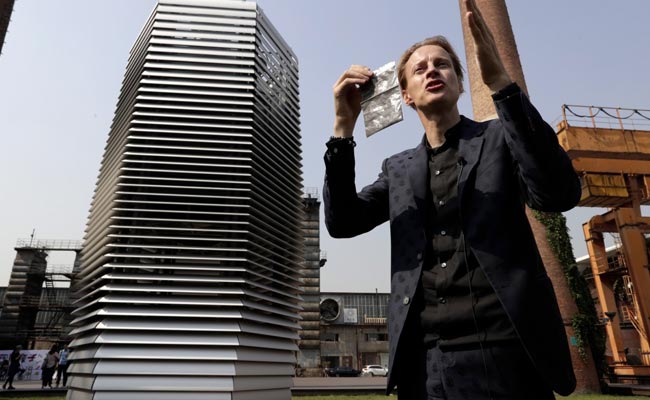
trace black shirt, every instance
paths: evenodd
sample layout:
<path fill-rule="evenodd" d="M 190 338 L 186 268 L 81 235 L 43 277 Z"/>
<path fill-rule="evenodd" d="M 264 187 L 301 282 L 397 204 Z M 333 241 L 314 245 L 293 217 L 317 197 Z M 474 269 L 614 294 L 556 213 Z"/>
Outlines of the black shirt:
<path fill-rule="evenodd" d="M 458 194 L 458 180 L 463 167 L 458 155 L 458 136 L 463 127 L 463 119 L 445 133 L 445 143 L 436 149 L 429 146 L 425 136 L 423 140 L 428 152 L 429 187 L 426 228 L 427 232 L 427 245 L 419 288 L 420 320 L 426 343 L 437 341 L 440 347 L 505 340 L 517 339 L 514 329 L 490 284 L 474 256 L 466 248 L 461 226 L 460 209 Z"/>

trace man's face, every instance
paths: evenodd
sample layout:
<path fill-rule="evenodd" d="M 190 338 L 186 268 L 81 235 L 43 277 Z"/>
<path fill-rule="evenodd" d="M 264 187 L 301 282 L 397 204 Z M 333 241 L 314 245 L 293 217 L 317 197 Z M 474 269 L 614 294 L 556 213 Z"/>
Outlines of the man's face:
<path fill-rule="evenodd" d="M 408 60 L 405 67 L 406 87 L 402 92 L 405 103 L 425 112 L 443 112 L 455 107 L 461 92 L 461 85 L 455 72 L 450 56 L 442 47 L 435 45 L 425 45 L 417 49 Z"/>

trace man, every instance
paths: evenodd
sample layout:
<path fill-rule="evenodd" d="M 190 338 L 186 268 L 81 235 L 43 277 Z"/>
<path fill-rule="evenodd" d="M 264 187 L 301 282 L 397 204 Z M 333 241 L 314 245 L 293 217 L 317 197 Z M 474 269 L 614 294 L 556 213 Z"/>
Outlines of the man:
<path fill-rule="evenodd" d="M 15 376 L 20 370 L 20 364 L 22 356 L 21 353 L 22 347 L 21 345 L 17 345 L 14 350 L 9 357 L 9 363 L 7 373 L 7 378 L 3 385 L 3 389 L 7 389 L 14 390 L 13 381 Z"/>
<path fill-rule="evenodd" d="M 373 73 L 365 66 L 353 65 L 334 84 L 335 110 L 334 135 L 327 144 L 324 194 L 326 226 L 333 237 L 344 238 L 364 233 L 389 219 L 391 228 L 391 298 L 389 306 L 390 361 L 387 394 L 397 385 L 399 399 L 553 399 L 553 390 L 566 396 L 576 388 L 568 345 L 554 292 L 541 260 L 525 212 L 525 204 L 542 211 L 565 211 L 575 206 L 580 198 L 580 183 L 552 128 L 545 123 L 516 84 L 512 83 L 498 55 L 494 40 L 473 0 L 466 0 L 467 15 L 482 79 L 492 92 L 499 119 L 480 123 L 460 116 L 456 102 L 463 91 L 462 69 L 455 53 L 444 37 L 432 37 L 409 48 L 399 62 L 398 71 L 404 102 L 415 110 L 426 132 L 420 145 L 384 160 L 379 178 L 357 194 L 354 179 L 353 128 L 361 109 L 359 87 L 368 81 Z"/>
<path fill-rule="evenodd" d="M 67 387 L 67 371 L 68 365 L 67 360 L 69 352 L 68 344 L 65 344 L 63 350 L 59 354 L 59 362 L 58 366 L 56 383 L 56 387 L 59 387 L 62 377 L 63 379 L 63 387 Z"/>

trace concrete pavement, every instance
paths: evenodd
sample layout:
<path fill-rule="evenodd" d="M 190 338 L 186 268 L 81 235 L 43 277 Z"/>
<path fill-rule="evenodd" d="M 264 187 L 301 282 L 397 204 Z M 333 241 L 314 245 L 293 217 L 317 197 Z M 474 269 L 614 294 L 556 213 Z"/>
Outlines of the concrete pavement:
<path fill-rule="evenodd" d="M 67 390 L 62 387 L 56 388 L 53 384 L 53 389 L 41 389 L 41 381 L 24 381 L 14 381 L 13 386 L 17 389 L 13 390 L 0 390 L 0 399 L 5 398 L 16 398 L 38 396 L 42 397 L 59 396 L 57 397 L 65 396 Z"/>
<path fill-rule="evenodd" d="M 350 394 L 384 394 L 386 383 L 386 377 L 316 377 L 312 378 L 306 377 L 299 378 L 293 378 L 294 385 L 292 389 L 292 394 L 296 396 L 305 395 Z M 6 398 L 10 397 L 15 398 L 35 396 L 47 397 L 52 396 L 65 396 L 66 388 L 41 389 L 41 381 L 15 381 L 14 386 L 17 390 L 4 390 L 0 391 L 0 398 Z"/>

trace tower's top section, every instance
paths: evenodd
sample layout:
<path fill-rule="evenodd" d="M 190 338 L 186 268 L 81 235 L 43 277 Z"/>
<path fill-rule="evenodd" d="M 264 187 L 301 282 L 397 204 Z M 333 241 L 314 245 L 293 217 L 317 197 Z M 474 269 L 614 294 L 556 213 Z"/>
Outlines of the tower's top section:
<path fill-rule="evenodd" d="M 237 20 L 244 26 L 254 26 L 258 23 L 263 24 L 280 46 L 295 63 L 298 64 L 298 60 L 288 44 L 284 40 L 256 2 L 243 0 L 158 0 L 158 6 L 154 12 L 159 11 L 169 11 L 169 7 L 173 7 L 173 13 L 186 20 L 208 24 L 220 25 L 221 23 L 231 25 Z M 191 15 L 201 16 L 201 19 L 192 18 Z M 218 18 L 211 19 L 209 15 L 213 15 Z"/>

